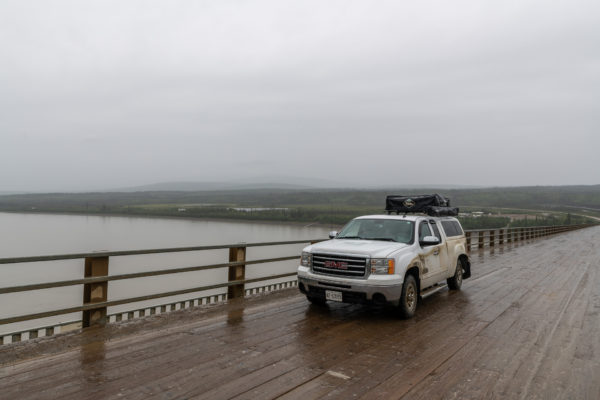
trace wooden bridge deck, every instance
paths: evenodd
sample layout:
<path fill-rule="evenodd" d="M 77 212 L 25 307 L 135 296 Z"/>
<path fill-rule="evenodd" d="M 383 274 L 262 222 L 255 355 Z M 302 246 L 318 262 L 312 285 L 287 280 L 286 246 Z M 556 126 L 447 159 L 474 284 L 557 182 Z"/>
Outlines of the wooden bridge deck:
<path fill-rule="evenodd" d="M 254 399 L 273 398 L 296 399 L 333 398 L 344 399 L 440 398 L 457 399 L 507 398 L 536 399 L 600 399 L 600 227 L 595 227 L 521 244 L 473 254 L 473 277 L 465 282 L 461 293 L 443 291 L 423 301 L 414 320 L 398 320 L 390 310 L 338 304 L 323 308 L 312 306 L 294 290 L 202 309 L 189 310 L 72 334 L 0 347 L 0 399 L 99 399 L 103 398 L 160 399 Z"/>

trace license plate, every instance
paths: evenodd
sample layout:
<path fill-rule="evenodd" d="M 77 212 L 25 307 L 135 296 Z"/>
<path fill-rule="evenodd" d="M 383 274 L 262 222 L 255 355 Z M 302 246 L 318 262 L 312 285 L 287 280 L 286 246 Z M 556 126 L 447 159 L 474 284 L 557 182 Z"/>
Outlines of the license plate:
<path fill-rule="evenodd" d="M 326 290 L 325 293 L 326 300 L 330 300 L 340 302 L 342 302 L 342 292 Z"/>

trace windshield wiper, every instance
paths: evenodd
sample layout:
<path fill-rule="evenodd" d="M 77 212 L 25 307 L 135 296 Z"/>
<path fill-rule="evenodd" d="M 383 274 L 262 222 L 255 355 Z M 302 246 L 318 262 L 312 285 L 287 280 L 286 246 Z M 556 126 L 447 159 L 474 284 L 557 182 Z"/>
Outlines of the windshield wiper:
<path fill-rule="evenodd" d="M 335 237 L 338 239 L 363 239 L 362 237 L 356 236 L 345 236 L 341 237 Z"/>
<path fill-rule="evenodd" d="M 397 241 L 391 238 L 377 237 L 373 238 L 365 238 L 363 239 L 370 240 L 387 241 L 395 242 Z"/>

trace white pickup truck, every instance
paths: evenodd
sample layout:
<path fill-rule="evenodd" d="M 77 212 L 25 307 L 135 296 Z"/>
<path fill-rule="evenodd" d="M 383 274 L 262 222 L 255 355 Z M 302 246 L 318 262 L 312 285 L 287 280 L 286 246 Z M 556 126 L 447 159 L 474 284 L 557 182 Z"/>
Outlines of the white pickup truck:
<path fill-rule="evenodd" d="M 329 240 L 308 246 L 303 250 L 298 271 L 298 288 L 312 303 L 323 304 L 327 301 L 354 303 L 392 304 L 397 307 L 402 317 L 409 318 L 415 314 L 418 299 L 447 287 L 452 290 L 460 290 L 463 279 L 470 277 L 470 260 L 466 250 L 466 239 L 459 221 L 452 217 L 437 217 L 425 215 L 377 215 L 361 216 L 350 221 L 339 233 L 331 231 Z"/>

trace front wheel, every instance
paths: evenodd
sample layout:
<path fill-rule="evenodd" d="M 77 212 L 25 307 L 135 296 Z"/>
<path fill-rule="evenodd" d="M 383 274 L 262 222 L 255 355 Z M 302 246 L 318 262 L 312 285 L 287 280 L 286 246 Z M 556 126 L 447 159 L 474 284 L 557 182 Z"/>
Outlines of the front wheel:
<path fill-rule="evenodd" d="M 405 319 L 413 317 L 416 311 L 418 298 L 418 291 L 416 281 L 413 275 L 407 275 L 402 286 L 402 290 L 399 307 L 400 316 Z"/>
<path fill-rule="evenodd" d="M 323 306 L 327 303 L 326 299 L 319 297 L 311 296 L 307 295 L 307 300 L 313 304 L 319 306 Z"/>
<path fill-rule="evenodd" d="M 458 259 L 457 262 L 455 273 L 452 277 L 447 279 L 447 283 L 449 288 L 452 290 L 460 290 L 461 286 L 462 286 L 463 274 L 464 266 L 463 268 L 463 263 L 461 259 Z"/>

